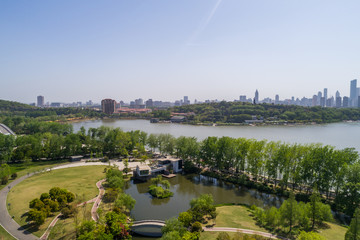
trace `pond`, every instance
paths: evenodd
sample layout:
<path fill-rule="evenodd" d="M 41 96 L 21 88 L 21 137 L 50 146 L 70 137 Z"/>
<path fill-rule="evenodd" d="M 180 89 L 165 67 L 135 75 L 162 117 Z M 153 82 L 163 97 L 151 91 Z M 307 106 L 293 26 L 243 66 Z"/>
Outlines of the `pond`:
<path fill-rule="evenodd" d="M 131 216 L 136 220 L 165 220 L 173 217 L 177 217 L 180 212 L 186 211 L 190 208 L 190 204 L 191 199 L 198 197 L 202 194 L 210 194 L 213 196 L 215 204 L 233 203 L 239 204 L 256 205 L 261 207 L 274 206 L 279 207 L 284 199 L 277 196 L 259 192 L 259 191 L 236 185 L 213 178 L 195 174 L 185 175 L 177 174 L 176 177 L 169 179 L 171 185 L 170 189 L 174 194 L 173 198 L 161 199 L 154 198 L 147 192 L 151 181 L 143 182 L 139 182 L 131 181 L 126 188 L 125 192 L 133 197 L 136 201 L 135 207 L 131 212 Z M 145 239 L 141 238 L 137 237 L 137 239 Z"/>

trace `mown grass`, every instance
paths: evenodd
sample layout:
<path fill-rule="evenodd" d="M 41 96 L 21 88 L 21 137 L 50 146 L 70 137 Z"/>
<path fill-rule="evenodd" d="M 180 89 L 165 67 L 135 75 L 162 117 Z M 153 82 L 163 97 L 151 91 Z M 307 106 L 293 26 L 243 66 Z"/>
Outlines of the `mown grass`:
<path fill-rule="evenodd" d="M 41 171 L 46 169 L 52 167 L 59 165 L 67 164 L 70 162 L 67 160 L 58 160 L 56 161 L 41 161 L 37 162 L 23 163 L 9 164 L 11 171 L 11 173 L 17 173 L 17 178 L 21 177 L 29 173 L 31 173 Z M 0 190 L 6 186 L 7 185 L 0 185 Z M 8 183 L 10 183 L 14 180 L 16 180 L 10 178 Z"/>
<path fill-rule="evenodd" d="M 8 208 L 10 215 L 14 216 L 14 220 L 37 236 L 41 236 L 55 215 L 46 219 L 45 223 L 41 225 L 38 229 L 30 228 L 26 221 L 27 217 L 26 214 L 29 209 L 29 203 L 32 199 L 40 197 L 41 193 L 48 192 L 53 187 L 65 188 L 77 195 L 76 201 L 84 201 L 92 199 L 98 194 L 98 190 L 96 186 L 96 182 L 104 177 L 103 166 L 85 166 L 83 167 L 77 167 L 61 169 L 48 172 L 40 173 L 25 180 L 12 188 L 8 195 L 7 202 L 11 204 Z"/>
<path fill-rule="evenodd" d="M 259 231 L 264 232 L 270 232 L 265 229 L 256 225 L 256 222 L 253 218 L 249 208 L 244 206 L 233 205 L 235 206 L 222 206 L 216 208 L 218 214 L 215 221 L 209 221 L 208 225 L 216 224 L 212 227 L 226 227 L 247 229 Z M 328 227 L 316 230 L 321 235 L 330 240 L 342 240 L 344 239 L 347 228 L 334 223 L 328 223 L 324 224 Z M 200 239 L 215 239 L 220 232 L 203 232 Z M 235 233 L 228 233 L 232 237 Z"/>
<path fill-rule="evenodd" d="M 7 232 L 0 224 L 0 240 L 15 240 L 15 238 L 14 238 L 8 233 Z"/>

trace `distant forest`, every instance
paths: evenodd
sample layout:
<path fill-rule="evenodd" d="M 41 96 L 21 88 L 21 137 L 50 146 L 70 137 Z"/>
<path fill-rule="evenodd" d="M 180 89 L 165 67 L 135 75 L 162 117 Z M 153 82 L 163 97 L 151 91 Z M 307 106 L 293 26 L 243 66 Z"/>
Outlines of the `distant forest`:
<path fill-rule="evenodd" d="M 251 120 L 253 115 L 259 119 L 262 118 L 266 121 L 273 121 L 295 123 L 308 123 L 312 122 L 321 123 L 325 123 L 338 122 L 346 120 L 360 120 L 360 108 L 334 108 L 312 107 L 305 107 L 293 105 L 256 104 L 237 102 L 227 102 L 223 101 L 218 103 L 211 103 L 187 105 L 170 108 L 168 112 L 183 113 L 195 112 L 195 115 L 187 117 L 189 122 L 198 123 L 243 123 L 247 120 Z"/>

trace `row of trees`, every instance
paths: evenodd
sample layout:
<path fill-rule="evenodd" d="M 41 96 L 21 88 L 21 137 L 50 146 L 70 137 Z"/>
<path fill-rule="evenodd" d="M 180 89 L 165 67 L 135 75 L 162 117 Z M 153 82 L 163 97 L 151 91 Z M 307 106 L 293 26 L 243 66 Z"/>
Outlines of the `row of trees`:
<path fill-rule="evenodd" d="M 169 134 L 149 135 L 147 140 L 148 146 L 154 149 L 159 149 L 161 153 L 175 154 L 186 161 L 195 162 L 198 166 L 207 167 L 213 171 L 222 173 L 235 182 L 242 183 L 245 173 L 256 182 L 262 182 L 275 189 L 279 187 L 283 190 L 291 189 L 304 194 L 310 194 L 311 190 L 315 187 L 330 200 L 335 198 L 337 210 L 347 213 L 350 217 L 360 202 L 360 165 L 358 153 L 352 147 L 340 150 L 328 145 L 324 146 L 317 144 L 289 144 L 264 140 L 258 141 L 253 139 L 222 137 L 208 137 L 200 142 L 194 137 L 183 137 L 175 138 Z"/>
<path fill-rule="evenodd" d="M 330 206 L 322 203 L 319 193 L 315 192 L 310 196 L 310 201 L 306 204 L 302 202 L 296 202 L 294 194 L 290 194 L 289 199 L 285 200 L 282 204 L 280 208 L 272 207 L 264 211 L 263 209 L 255 206 L 251 206 L 254 211 L 254 214 L 259 224 L 273 231 L 279 231 L 293 234 L 293 229 L 296 228 L 295 234 L 302 230 L 306 231 L 313 230 L 317 227 L 322 225 L 324 221 L 329 221 L 333 220 L 331 211 Z"/>
<path fill-rule="evenodd" d="M 199 122 L 242 123 L 246 120 L 252 119 L 253 115 L 267 119 L 272 121 L 276 120 L 292 122 L 316 122 L 320 123 L 337 122 L 345 120 L 360 120 L 360 109 L 356 108 L 339 108 L 306 107 L 291 105 L 256 104 L 237 102 L 229 102 L 223 101 L 218 103 L 210 103 L 186 105 L 169 109 L 174 112 L 181 113 L 195 112 L 195 115 L 189 117 L 189 121 L 195 123 Z M 155 110 L 152 114 L 159 115 Z"/>
<path fill-rule="evenodd" d="M 31 160 L 35 161 L 41 159 L 59 159 L 68 158 L 73 155 L 87 155 L 91 156 L 96 155 L 113 157 L 120 156 L 126 156 L 135 149 L 141 153 L 145 152 L 144 146 L 146 137 L 146 133 L 138 131 L 128 132 L 124 132 L 119 129 L 111 129 L 107 127 L 101 127 L 97 128 L 91 128 L 87 133 L 83 127 L 79 132 L 74 133 L 69 129 L 70 133 L 53 133 L 49 132 L 18 136 L 16 138 L 13 136 L 0 134 L 0 163 L 10 162 L 11 163 L 20 161 Z M 54 124 L 57 126 L 63 126 L 60 124 Z"/>

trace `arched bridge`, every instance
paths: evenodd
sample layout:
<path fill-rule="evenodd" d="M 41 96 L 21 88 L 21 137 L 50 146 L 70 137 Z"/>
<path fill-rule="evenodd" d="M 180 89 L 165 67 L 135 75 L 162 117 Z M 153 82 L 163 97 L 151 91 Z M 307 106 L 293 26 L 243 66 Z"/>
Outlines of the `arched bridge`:
<path fill-rule="evenodd" d="M 162 235 L 161 229 L 164 225 L 165 227 L 165 222 L 161 220 L 141 220 L 139 221 L 134 221 L 131 227 L 132 232 L 143 236 L 154 237 L 161 237 Z"/>

